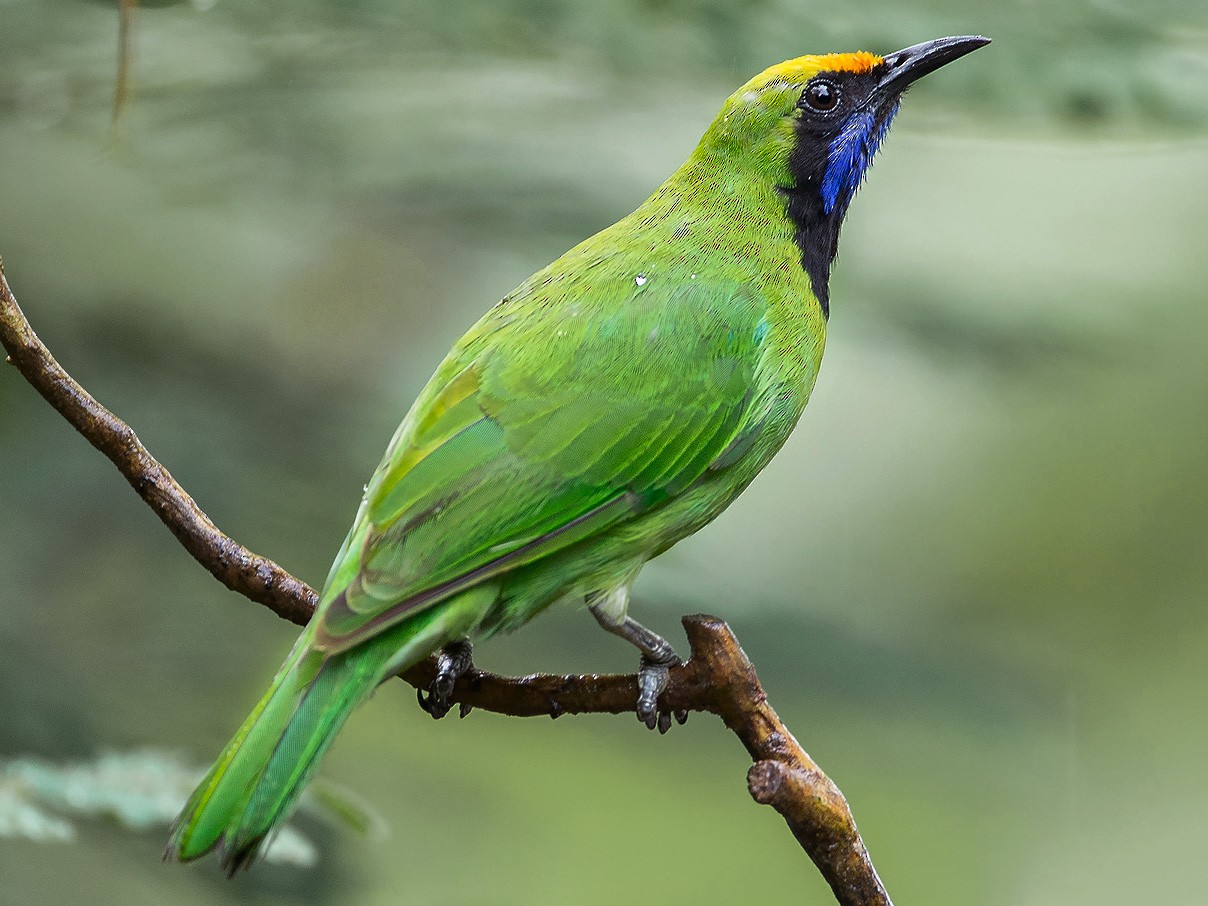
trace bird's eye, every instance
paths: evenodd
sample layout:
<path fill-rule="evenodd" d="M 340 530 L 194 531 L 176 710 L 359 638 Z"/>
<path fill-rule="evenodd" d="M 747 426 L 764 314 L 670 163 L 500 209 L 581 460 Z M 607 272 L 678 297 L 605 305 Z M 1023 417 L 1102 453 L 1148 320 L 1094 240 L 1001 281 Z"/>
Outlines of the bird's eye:
<path fill-rule="evenodd" d="M 830 82 L 820 80 L 811 82 L 805 90 L 802 98 L 807 107 L 815 111 L 824 113 L 834 110 L 838 105 L 840 97 L 839 89 Z"/>

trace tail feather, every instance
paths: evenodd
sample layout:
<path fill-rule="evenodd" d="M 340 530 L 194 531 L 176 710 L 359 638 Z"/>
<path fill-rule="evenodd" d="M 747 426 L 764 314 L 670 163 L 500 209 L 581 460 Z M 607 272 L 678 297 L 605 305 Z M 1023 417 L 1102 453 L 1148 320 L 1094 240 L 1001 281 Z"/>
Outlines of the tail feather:
<path fill-rule="evenodd" d="M 348 716 L 384 678 L 414 663 L 446 643 L 470 633 L 495 602 L 494 589 L 478 587 L 423 613 L 348 651 L 329 656 L 310 647 L 311 629 L 303 633 L 265 694 L 187 802 L 171 832 L 166 857 L 188 862 L 220 847 L 225 865 L 231 873 L 253 861 L 273 829 L 285 818 Z"/>
<path fill-rule="evenodd" d="M 263 770 L 243 807 L 240 821 L 228 829 L 225 842 L 227 866 L 233 871 L 255 855 L 266 836 L 285 818 L 352 710 L 368 696 L 380 681 L 379 670 L 381 663 L 366 664 L 366 658 L 342 655 L 323 660 L 314 677 L 301 695 L 293 715 L 269 755 Z"/>
<path fill-rule="evenodd" d="M 282 758 L 311 749 L 312 756 L 299 766 L 304 771 L 320 755 L 351 711 L 373 689 L 373 684 L 357 683 L 354 669 L 358 658 L 345 655 L 333 660 L 325 659 L 323 654 L 309 649 L 304 635 L 267 691 L 192 796 L 174 825 L 167 854 L 184 862 L 199 857 L 221 845 L 226 866 L 233 870 L 252 858 L 260 843 L 301 791 L 301 786 L 287 783 L 296 765 L 285 766 Z M 299 747 L 297 740 L 310 740 L 310 746 Z"/>

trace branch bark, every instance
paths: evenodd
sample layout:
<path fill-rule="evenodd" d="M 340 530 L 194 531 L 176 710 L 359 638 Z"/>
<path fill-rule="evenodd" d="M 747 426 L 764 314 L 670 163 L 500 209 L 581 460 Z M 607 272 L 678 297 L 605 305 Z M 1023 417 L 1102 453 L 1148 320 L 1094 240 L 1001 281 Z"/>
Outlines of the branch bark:
<path fill-rule="evenodd" d="M 784 818 L 793 834 L 828 882 L 840 906 L 893 906 L 863 844 L 843 794 L 801 747 L 770 706 L 754 669 L 729 627 L 717 617 L 694 615 L 682 618 L 692 652 L 687 662 L 673 669 L 659 705 L 666 709 L 715 713 L 740 740 L 754 762 L 748 773 L 748 788 L 755 801 L 772 806 Z M 57 362 L 36 335 L 13 297 L 0 261 L 0 340 L 12 365 L 78 431 L 115 466 L 188 552 L 224 585 L 299 626 L 308 622 L 317 602 L 316 592 L 272 561 L 251 552 L 220 531 L 162 465 L 147 450 L 130 427 L 91 396 Z M 508 678 L 473 669 L 458 680 L 452 697 L 464 710 L 475 708 L 518 717 L 583 713 L 633 713 L 637 695 L 636 675 L 535 675 Z M 436 670 L 434 656 L 403 673 L 402 678 L 421 691 L 430 687 Z"/>

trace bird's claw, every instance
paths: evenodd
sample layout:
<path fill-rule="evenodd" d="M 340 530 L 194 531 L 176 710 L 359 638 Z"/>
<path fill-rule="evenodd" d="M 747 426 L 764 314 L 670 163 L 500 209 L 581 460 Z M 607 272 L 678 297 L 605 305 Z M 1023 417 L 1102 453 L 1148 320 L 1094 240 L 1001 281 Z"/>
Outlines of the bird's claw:
<path fill-rule="evenodd" d="M 660 734 L 664 734 L 670 729 L 673 716 L 678 723 L 683 724 L 687 721 L 688 712 L 684 710 L 673 711 L 658 708 L 658 698 L 668 685 L 670 666 L 678 666 L 681 662 L 677 659 L 672 663 L 659 663 L 642 656 L 638 676 L 638 694 L 636 712 L 639 720 L 652 730 L 657 728 Z"/>
<path fill-rule="evenodd" d="M 438 654 L 436 674 L 426 694 L 423 689 L 417 689 L 417 699 L 421 708 L 435 719 L 443 718 L 452 708 L 454 703 L 452 699 L 454 688 L 458 679 L 472 668 L 472 646 L 468 639 L 447 644 Z M 470 712 L 471 707 L 463 703 L 460 707 L 459 716 L 463 718 Z"/>

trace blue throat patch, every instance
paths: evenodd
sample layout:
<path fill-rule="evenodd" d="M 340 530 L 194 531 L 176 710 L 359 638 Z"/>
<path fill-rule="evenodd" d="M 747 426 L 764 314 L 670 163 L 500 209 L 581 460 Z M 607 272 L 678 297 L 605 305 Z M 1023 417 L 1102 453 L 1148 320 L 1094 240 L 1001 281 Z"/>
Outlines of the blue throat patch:
<path fill-rule="evenodd" d="M 840 202 L 846 207 L 863 179 L 882 140 L 887 132 L 898 107 L 896 102 L 878 125 L 876 118 L 876 111 L 871 108 L 857 112 L 844 123 L 840 132 L 831 143 L 828 153 L 827 166 L 820 188 L 825 213 L 830 214 Z"/>

